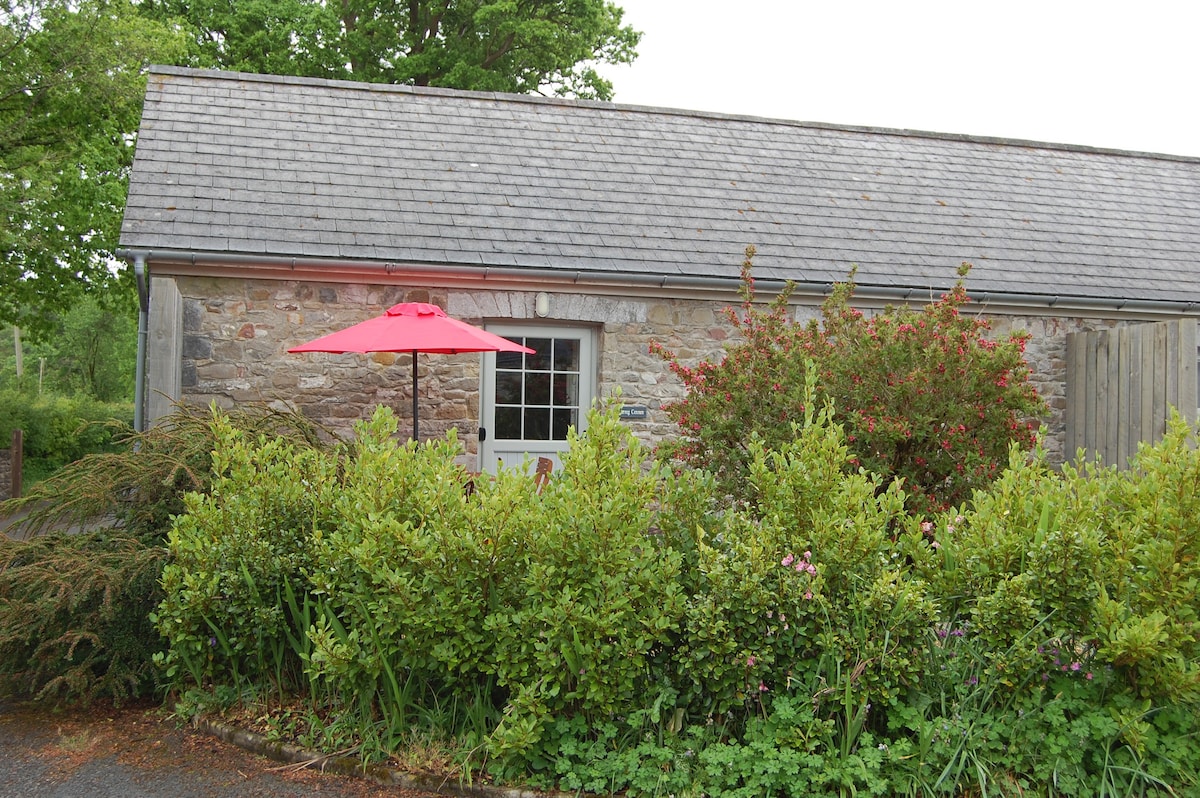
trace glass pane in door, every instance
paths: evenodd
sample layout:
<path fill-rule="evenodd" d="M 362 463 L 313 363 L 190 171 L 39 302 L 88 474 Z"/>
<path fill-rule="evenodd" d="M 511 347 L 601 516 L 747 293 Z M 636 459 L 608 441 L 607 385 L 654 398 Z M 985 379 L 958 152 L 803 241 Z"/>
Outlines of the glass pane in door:
<path fill-rule="evenodd" d="M 508 339 L 534 349 L 536 354 L 516 355 L 501 353 L 497 354 L 494 399 L 495 407 L 495 434 L 498 440 L 565 441 L 569 427 L 578 425 L 580 406 L 580 343 L 578 339 L 516 336 Z"/>

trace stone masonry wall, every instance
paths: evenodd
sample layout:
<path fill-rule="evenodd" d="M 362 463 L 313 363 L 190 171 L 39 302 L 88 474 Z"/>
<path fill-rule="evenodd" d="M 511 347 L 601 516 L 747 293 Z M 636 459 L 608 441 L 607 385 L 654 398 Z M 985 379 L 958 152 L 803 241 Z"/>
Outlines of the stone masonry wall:
<path fill-rule="evenodd" d="M 12 475 L 13 460 L 11 447 L 4 449 L 0 449 L 0 501 L 12 498 Z"/>
<path fill-rule="evenodd" d="M 535 324 L 534 292 L 477 290 L 453 288 L 180 277 L 177 281 L 184 301 L 182 387 L 186 401 L 230 407 L 240 402 L 256 401 L 296 407 L 337 434 L 349 435 L 353 422 L 369 416 L 375 406 L 383 403 L 396 409 L 404 436 L 411 430 L 411 360 L 409 354 L 287 354 L 287 348 L 378 314 L 397 302 L 424 301 L 444 307 L 450 315 L 472 323 L 505 321 Z M 723 315 L 724 301 L 553 294 L 547 323 L 584 325 L 596 331 L 599 345 L 598 384 L 601 397 L 619 389 L 622 403 L 648 407 L 648 418 L 626 422 L 649 445 L 675 432 L 661 407 L 683 395 L 683 388 L 659 357 L 649 353 L 650 342 L 659 342 L 689 363 L 720 356 L 733 329 Z M 479 420 L 479 355 L 419 355 L 421 438 L 440 436 L 455 427 L 469 454 L 476 451 Z M 1094 318 L 994 315 L 992 324 L 997 337 L 1019 328 L 1032 333 L 1026 354 L 1035 374 L 1034 384 L 1052 409 L 1046 422 L 1048 452 L 1055 462 L 1063 458 L 1067 332 L 1111 326 L 1113 321 Z M 797 307 L 796 318 L 812 318 L 815 307 Z"/>

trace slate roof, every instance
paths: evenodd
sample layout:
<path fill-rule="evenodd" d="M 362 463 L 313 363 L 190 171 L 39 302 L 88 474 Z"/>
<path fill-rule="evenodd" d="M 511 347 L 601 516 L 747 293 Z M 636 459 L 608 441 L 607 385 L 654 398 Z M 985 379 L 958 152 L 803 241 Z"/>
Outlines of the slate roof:
<path fill-rule="evenodd" d="M 976 264 L 968 283 L 972 290 L 1111 299 L 1200 302 L 1200 159 L 900 131 L 842 127 L 577 101 L 156 67 L 151 73 L 121 239 L 126 249 L 561 270 L 624 275 L 736 278 L 745 244 L 757 245 L 756 276 L 826 283 L 843 278 L 851 264 L 858 264 L 860 285 L 948 287 L 960 261 Z"/>

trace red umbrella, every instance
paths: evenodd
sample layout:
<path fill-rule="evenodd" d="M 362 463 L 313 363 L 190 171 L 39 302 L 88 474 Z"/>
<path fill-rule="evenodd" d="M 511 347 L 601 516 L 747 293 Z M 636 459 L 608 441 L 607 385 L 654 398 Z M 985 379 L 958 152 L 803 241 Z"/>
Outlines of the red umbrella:
<path fill-rule="evenodd" d="M 413 398 L 413 440 L 418 438 L 418 387 L 417 352 L 450 354 L 493 351 L 535 353 L 531 349 L 477 327 L 447 316 L 441 308 L 427 303 L 401 303 L 390 308 L 382 315 L 289 349 L 289 353 L 312 352 L 345 353 L 396 352 L 410 351 L 412 356 Z"/>

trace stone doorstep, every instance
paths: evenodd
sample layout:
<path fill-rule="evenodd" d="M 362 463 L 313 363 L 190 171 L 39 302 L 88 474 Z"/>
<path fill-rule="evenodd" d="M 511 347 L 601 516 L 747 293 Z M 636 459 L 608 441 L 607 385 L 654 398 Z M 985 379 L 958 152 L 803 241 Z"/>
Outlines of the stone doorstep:
<path fill-rule="evenodd" d="M 435 777 L 409 773 L 382 765 L 365 765 L 354 757 L 321 754 L 286 744 L 270 741 L 263 735 L 239 729 L 201 716 L 193 719 L 193 727 L 223 741 L 271 760 L 350 777 L 364 778 L 386 786 L 396 786 L 404 789 L 423 790 L 463 798 L 576 798 L 580 794 L 557 791 L 545 792 L 519 788 L 510 788 L 487 785 L 468 785 L 454 784 Z"/>

